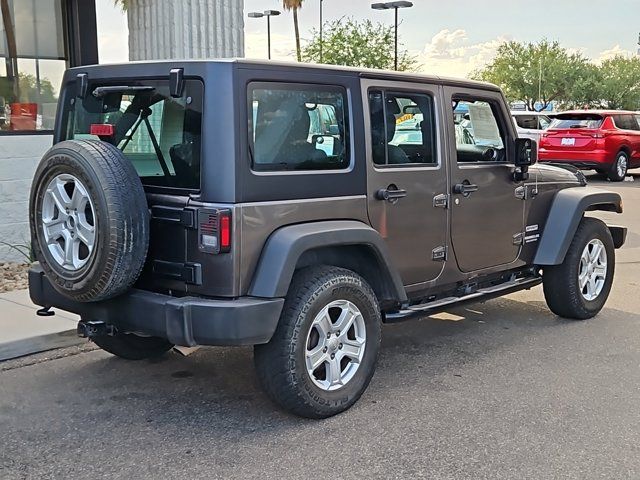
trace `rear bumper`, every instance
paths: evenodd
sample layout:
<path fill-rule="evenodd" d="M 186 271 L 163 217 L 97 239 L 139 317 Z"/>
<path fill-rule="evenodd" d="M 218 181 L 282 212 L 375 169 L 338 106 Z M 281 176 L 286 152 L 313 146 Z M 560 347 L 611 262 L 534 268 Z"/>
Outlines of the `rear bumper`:
<path fill-rule="evenodd" d="M 284 302 L 283 298 L 267 299 L 248 297 L 225 300 L 191 297 L 179 298 L 136 289 L 132 289 L 120 297 L 100 302 L 76 302 L 62 295 L 53 288 L 38 265 L 29 270 L 29 288 L 32 301 L 38 305 L 57 308 L 79 314 L 83 320 L 98 320 L 114 326 L 120 331 L 133 332 L 165 338 L 174 344 L 184 346 L 207 345 L 252 345 L 266 343 L 271 339 L 277 325 Z"/>
<path fill-rule="evenodd" d="M 561 163 L 570 164 L 578 168 L 585 169 L 599 169 L 608 168 L 612 163 L 612 157 L 605 152 L 601 150 L 581 152 L 577 151 L 573 152 L 569 152 L 565 151 L 561 152 L 550 150 L 541 149 L 538 153 L 539 161 L 543 163 Z"/>
<path fill-rule="evenodd" d="M 552 158 L 548 159 L 540 158 L 538 162 L 545 163 L 568 164 L 580 169 L 586 170 L 595 169 L 605 169 L 610 166 L 608 163 L 591 160 L 584 159 L 580 160 L 560 159 Z"/>

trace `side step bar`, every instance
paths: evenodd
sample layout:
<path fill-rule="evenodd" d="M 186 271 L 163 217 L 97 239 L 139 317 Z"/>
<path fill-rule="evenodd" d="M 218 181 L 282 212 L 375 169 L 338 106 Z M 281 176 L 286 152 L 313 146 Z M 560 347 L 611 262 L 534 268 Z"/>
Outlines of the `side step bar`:
<path fill-rule="evenodd" d="M 466 295 L 448 297 L 435 300 L 427 303 L 411 306 L 396 312 L 385 314 L 385 323 L 391 323 L 420 318 L 443 311 L 447 306 L 458 305 L 469 302 L 478 301 L 483 301 L 517 291 L 525 289 L 529 289 L 542 283 L 542 277 L 528 277 L 526 278 L 520 278 L 500 284 L 479 289 Z"/>

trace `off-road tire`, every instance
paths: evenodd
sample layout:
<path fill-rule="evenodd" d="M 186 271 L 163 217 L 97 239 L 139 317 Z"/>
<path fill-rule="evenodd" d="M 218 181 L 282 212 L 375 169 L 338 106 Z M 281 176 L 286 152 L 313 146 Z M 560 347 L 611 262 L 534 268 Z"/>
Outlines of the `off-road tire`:
<path fill-rule="evenodd" d="M 629 155 L 625 151 L 621 150 L 621 151 L 617 153 L 614 162 L 608 172 L 607 175 L 610 180 L 614 182 L 620 182 L 624 180 L 628 171 L 629 163 Z M 624 161 L 624 167 L 619 168 L 619 164 Z"/>
<path fill-rule="evenodd" d="M 368 284 L 356 273 L 342 268 L 324 266 L 303 268 L 294 275 L 277 328 L 269 344 L 254 346 L 254 360 L 258 378 L 267 395 L 282 408 L 299 416 L 316 419 L 329 417 L 347 410 L 358 400 L 368 385 L 375 371 L 381 338 L 381 313 L 375 294 Z M 326 391 L 314 384 L 307 370 L 305 361 L 306 339 L 314 318 L 323 307 L 337 299 L 348 300 L 356 305 L 362 314 L 366 327 L 366 344 L 362 360 L 353 378 L 344 386 L 334 391 Z"/>
<path fill-rule="evenodd" d="M 104 142 L 92 140 L 71 140 L 56 144 L 45 154 L 37 168 L 32 185 L 30 203 L 30 224 L 32 235 L 32 248 L 49 281 L 58 292 L 74 300 L 83 302 L 104 300 L 120 295 L 132 286 L 139 276 L 145 262 L 149 241 L 149 226 L 150 216 L 144 191 L 138 175 L 130 161 L 116 147 Z M 95 211 L 95 245 L 85 265 L 75 271 L 64 267 L 53 257 L 47 246 L 42 223 L 42 212 L 45 193 L 50 182 L 61 174 L 74 176 L 86 187 Z"/>
<path fill-rule="evenodd" d="M 585 217 L 581 221 L 572 241 L 562 264 L 558 265 L 545 267 L 543 273 L 543 288 L 546 302 L 551 311 L 557 315 L 568 319 L 583 320 L 591 318 L 598 314 L 603 307 L 609 295 L 613 281 L 615 266 L 615 250 L 613 241 L 610 231 L 601 220 Z M 599 239 L 604 245 L 607 258 L 606 278 L 602 289 L 596 298 L 590 301 L 584 298 L 579 288 L 578 277 L 581 255 L 587 244 L 594 239 Z"/>
<path fill-rule="evenodd" d="M 145 337 L 132 334 L 118 333 L 114 335 L 104 335 L 93 337 L 91 340 L 102 349 L 111 354 L 127 360 L 141 360 L 158 357 L 164 354 L 174 346 L 165 339 L 157 337 Z"/>

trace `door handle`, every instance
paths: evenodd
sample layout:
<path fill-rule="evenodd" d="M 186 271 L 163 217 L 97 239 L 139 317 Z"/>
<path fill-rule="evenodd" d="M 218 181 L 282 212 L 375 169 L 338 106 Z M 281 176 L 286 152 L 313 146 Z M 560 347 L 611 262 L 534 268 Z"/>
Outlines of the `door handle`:
<path fill-rule="evenodd" d="M 464 182 L 453 185 L 453 193 L 457 194 L 461 194 L 465 197 L 467 197 L 473 192 L 478 191 L 478 185 L 472 184 L 466 179 Z"/>
<path fill-rule="evenodd" d="M 379 200 L 389 201 L 387 202 L 393 203 L 397 202 L 399 199 L 407 196 L 407 191 L 403 189 L 391 188 L 382 189 L 378 190 L 375 194 L 375 198 Z"/>

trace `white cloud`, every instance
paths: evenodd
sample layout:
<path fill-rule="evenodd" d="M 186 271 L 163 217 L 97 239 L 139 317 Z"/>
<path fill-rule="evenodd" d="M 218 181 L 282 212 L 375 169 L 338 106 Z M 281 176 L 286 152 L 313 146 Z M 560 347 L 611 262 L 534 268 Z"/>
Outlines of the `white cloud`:
<path fill-rule="evenodd" d="M 464 47 L 461 46 L 467 39 L 466 31 L 462 29 L 458 29 L 454 31 L 450 31 L 449 29 L 444 29 L 434 35 L 429 43 L 425 45 L 423 53 L 426 57 L 433 58 L 461 58 L 464 54 Z"/>
<path fill-rule="evenodd" d="M 492 60 L 499 45 L 508 39 L 504 37 L 500 37 L 484 42 L 473 44 L 468 41 L 467 31 L 461 29 L 453 30 L 443 29 L 432 37 L 429 43 L 416 55 L 423 72 L 439 75 L 461 77 L 466 77 L 473 71 L 483 66 Z"/>
<path fill-rule="evenodd" d="M 621 48 L 619 44 L 618 44 L 613 47 L 600 53 L 600 56 L 596 59 L 596 63 L 600 63 L 606 60 L 619 56 L 630 57 L 634 55 L 634 53 L 628 50 Z"/>

